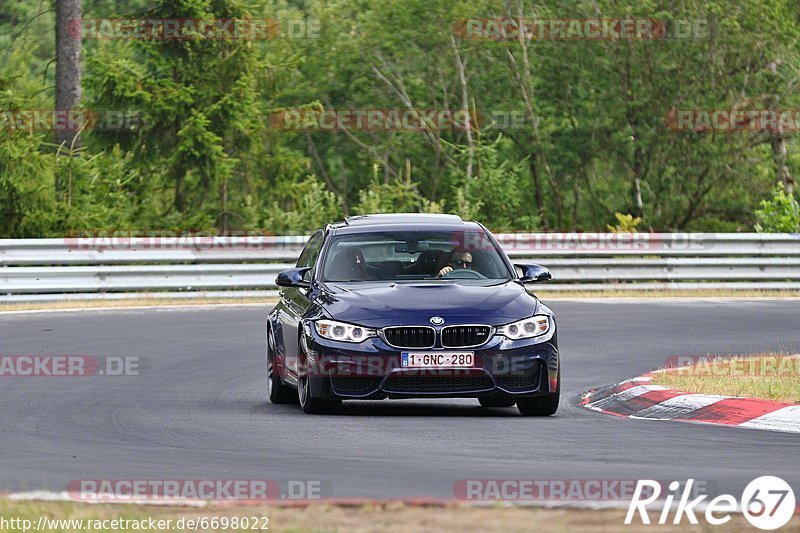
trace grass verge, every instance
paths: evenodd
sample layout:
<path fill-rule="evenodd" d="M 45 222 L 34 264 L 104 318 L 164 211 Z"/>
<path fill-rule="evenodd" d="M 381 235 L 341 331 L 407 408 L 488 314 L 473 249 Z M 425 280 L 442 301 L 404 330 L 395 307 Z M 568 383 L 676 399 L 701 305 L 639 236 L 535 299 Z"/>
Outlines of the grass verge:
<path fill-rule="evenodd" d="M 772 299 L 800 298 L 800 291 L 788 290 L 750 290 L 716 289 L 693 289 L 655 290 L 617 289 L 599 291 L 579 290 L 571 291 L 562 290 L 554 291 L 549 291 L 543 285 L 541 290 L 534 290 L 535 294 L 544 300 L 556 298 L 574 298 L 578 299 L 587 298 L 595 299 L 612 298 L 634 298 L 638 299 L 647 298 L 657 299 L 666 298 L 683 298 L 687 299 L 698 298 L 749 298 Z"/>
<path fill-rule="evenodd" d="M 551 509 L 522 506 L 500 507 L 473 507 L 462 505 L 432 506 L 413 506 L 398 502 L 344 506 L 338 506 L 321 503 L 303 507 L 258 505 L 254 506 L 212 506 L 200 508 L 98 504 L 94 505 L 64 502 L 14 502 L 0 499 L 0 515 L 7 520 L 15 518 L 27 520 L 35 527 L 41 518 L 83 520 L 82 528 L 75 524 L 59 528 L 55 523 L 40 531 L 79 532 L 118 531 L 122 528 L 102 527 L 88 529 L 86 520 L 108 520 L 115 519 L 138 520 L 171 520 L 171 528 L 154 529 L 157 531 L 172 531 L 195 530 L 187 526 L 187 521 L 213 517 L 217 518 L 248 517 L 275 532 L 383 532 L 426 533 L 433 531 L 475 532 L 500 531 L 504 532 L 553 531 L 590 531 L 599 533 L 623 531 L 654 531 L 654 526 L 643 526 L 637 516 L 631 526 L 624 526 L 625 509 L 607 510 Z M 732 515 L 732 520 L 718 530 L 735 531 L 755 531 L 741 515 Z M 197 531 L 265 531 L 251 528 L 198 528 Z M 659 532 L 675 532 L 685 530 L 686 524 L 676 526 L 670 525 L 655 526 Z M 792 531 L 800 531 L 797 518 L 786 527 Z M 20 532 L 21 528 L 4 528 L 0 524 L 0 532 Z M 658 521 L 658 512 L 650 511 L 651 520 Z M 705 524 L 699 531 L 711 531 L 711 526 Z M 184 529 L 176 528 L 182 518 Z M 268 523 L 262 522 L 262 517 L 268 517 Z"/>
<path fill-rule="evenodd" d="M 794 403 L 800 403 L 800 356 L 792 356 L 784 354 L 761 354 L 749 356 L 723 357 L 713 356 L 698 359 L 695 363 L 684 368 L 670 369 L 653 374 L 652 383 L 673 389 L 695 393 L 754 398 Z"/>

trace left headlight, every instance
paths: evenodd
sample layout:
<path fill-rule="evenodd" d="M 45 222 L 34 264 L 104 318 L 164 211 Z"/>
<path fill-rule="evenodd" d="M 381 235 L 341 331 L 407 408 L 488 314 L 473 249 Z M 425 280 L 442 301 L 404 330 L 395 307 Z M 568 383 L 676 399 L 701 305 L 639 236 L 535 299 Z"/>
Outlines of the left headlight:
<path fill-rule="evenodd" d="M 376 336 L 376 331 L 373 329 L 326 319 L 314 321 L 314 326 L 318 334 L 324 338 L 337 341 L 358 343 L 368 338 Z"/>
<path fill-rule="evenodd" d="M 514 340 L 519 339 L 531 338 L 547 334 L 553 326 L 553 321 L 548 315 L 536 315 L 535 316 L 508 324 L 497 328 L 497 334 L 505 336 L 510 339 Z"/>

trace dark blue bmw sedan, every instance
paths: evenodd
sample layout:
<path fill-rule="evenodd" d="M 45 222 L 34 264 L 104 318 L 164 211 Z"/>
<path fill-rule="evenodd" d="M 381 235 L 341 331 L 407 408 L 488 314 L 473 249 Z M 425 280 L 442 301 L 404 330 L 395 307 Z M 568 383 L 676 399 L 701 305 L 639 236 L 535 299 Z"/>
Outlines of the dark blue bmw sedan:
<path fill-rule="evenodd" d="M 295 267 L 278 275 L 277 283 L 282 289 L 280 303 L 269 313 L 266 328 L 267 387 L 272 403 L 296 402 L 308 413 L 335 413 L 347 399 L 424 398 L 462 397 L 475 398 L 485 407 L 516 407 L 523 416 L 548 416 L 557 412 L 560 392 L 560 368 L 555 317 L 552 312 L 525 288 L 527 284 L 551 279 L 548 270 L 538 265 L 513 265 L 486 227 L 452 215 L 394 214 L 356 216 L 316 231 L 305 246 Z"/>

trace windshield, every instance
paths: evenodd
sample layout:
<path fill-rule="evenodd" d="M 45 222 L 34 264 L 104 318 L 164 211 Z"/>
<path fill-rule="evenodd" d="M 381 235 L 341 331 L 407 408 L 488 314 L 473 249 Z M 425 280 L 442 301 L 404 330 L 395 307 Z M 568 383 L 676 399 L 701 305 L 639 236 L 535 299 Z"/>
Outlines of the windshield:
<path fill-rule="evenodd" d="M 476 284 L 511 280 L 511 274 L 499 251 L 485 233 L 458 231 L 403 231 L 399 232 L 366 233 L 338 236 L 333 238 L 324 259 L 321 278 L 325 281 L 348 282 L 438 280 L 452 281 Z"/>

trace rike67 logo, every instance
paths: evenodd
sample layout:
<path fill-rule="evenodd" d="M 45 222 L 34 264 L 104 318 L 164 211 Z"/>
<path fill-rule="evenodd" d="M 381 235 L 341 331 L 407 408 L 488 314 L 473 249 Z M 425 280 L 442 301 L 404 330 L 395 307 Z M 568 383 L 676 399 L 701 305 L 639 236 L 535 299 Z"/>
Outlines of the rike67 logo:
<path fill-rule="evenodd" d="M 702 495 L 691 500 L 694 479 L 690 479 L 684 484 L 674 481 L 668 485 L 669 490 L 663 498 L 661 483 L 653 480 L 639 480 L 625 519 L 626 526 L 632 524 L 637 511 L 643 524 L 652 524 L 647 507 L 664 503 L 656 524 L 663 525 L 667 523 L 674 508 L 673 525 L 681 524 L 684 517 L 691 525 L 698 525 L 697 513 L 704 507 L 705 520 L 711 525 L 723 525 L 731 520 L 731 514 L 740 509 L 749 523 L 760 530 L 775 530 L 787 524 L 794 514 L 796 506 L 795 494 L 787 482 L 777 476 L 762 476 L 750 482 L 744 490 L 740 500 L 729 494 L 722 494 L 705 503 L 708 495 Z M 677 494 L 682 486 L 684 491 Z"/>

